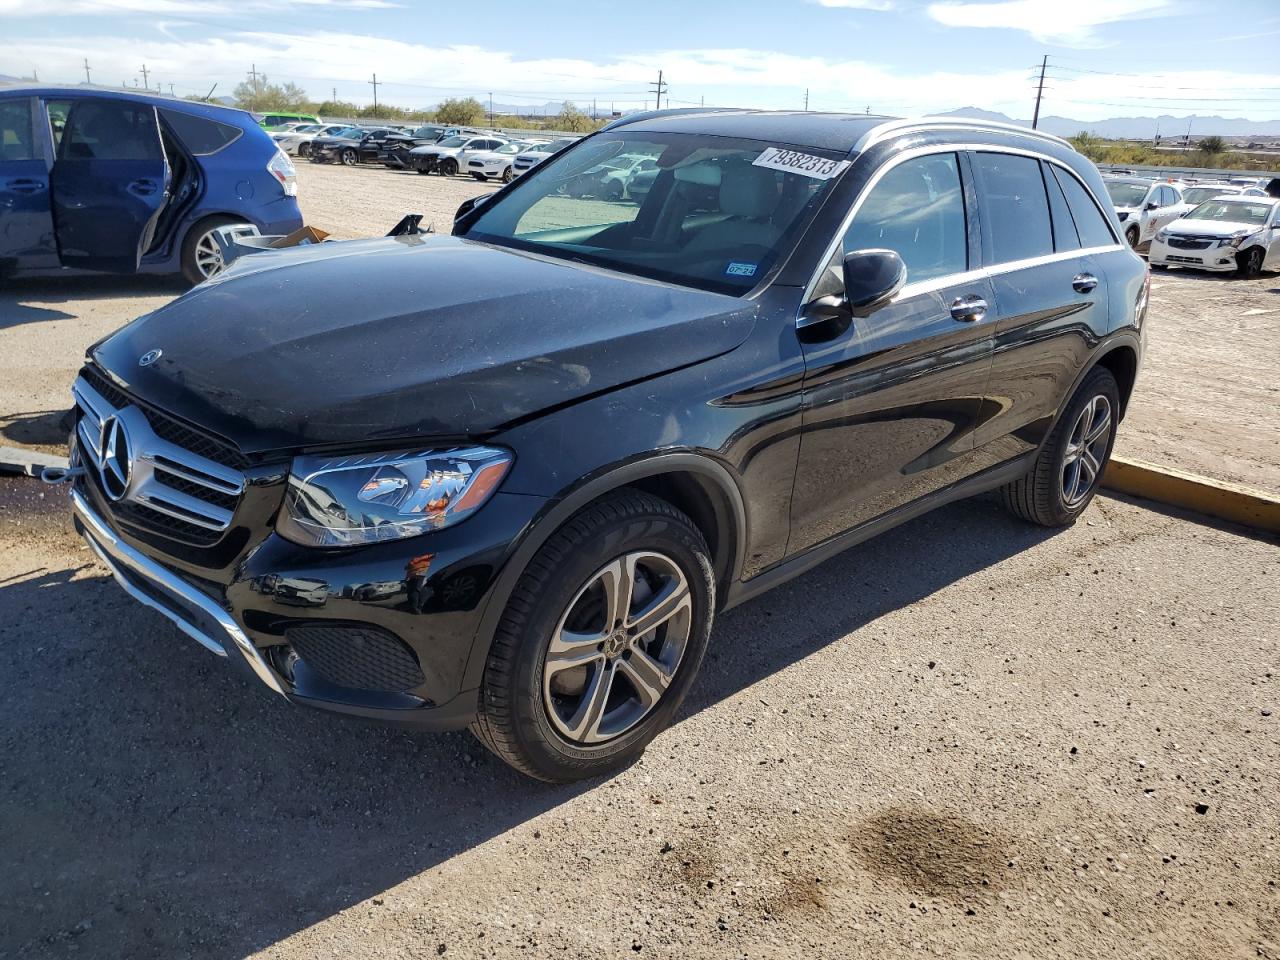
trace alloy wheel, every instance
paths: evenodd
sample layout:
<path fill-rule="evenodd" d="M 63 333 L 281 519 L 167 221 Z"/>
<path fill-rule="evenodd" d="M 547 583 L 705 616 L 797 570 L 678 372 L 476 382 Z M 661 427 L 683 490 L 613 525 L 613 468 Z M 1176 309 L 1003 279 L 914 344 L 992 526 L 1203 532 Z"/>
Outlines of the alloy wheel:
<path fill-rule="evenodd" d="M 616 738 L 636 727 L 658 704 L 674 680 L 687 646 L 693 624 L 691 591 L 685 575 L 675 561 L 661 553 L 631 552 L 599 569 L 576 594 L 561 617 L 547 645 L 543 669 L 543 697 L 548 719 L 560 735 L 574 744 L 596 744 Z"/>
<path fill-rule="evenodd" d="M 212 229 L 202 235 L 196 243 L 194 249 L 194 256 L 196 267 L 204 279 L 215 277 L 224 271 L 225 265 L 220 247 Z"/>
<path fill-rule="evenodd" d="M 1064 456 L 1061 474 L 1061 490 L 1064 504 L 1069 508 L 1076 506 L 1088 496 L 1099 479 L 1113 427 L 1111 404 L 1106 396 L 1098 393 L 1085 405 L 1072 429 Z"/>

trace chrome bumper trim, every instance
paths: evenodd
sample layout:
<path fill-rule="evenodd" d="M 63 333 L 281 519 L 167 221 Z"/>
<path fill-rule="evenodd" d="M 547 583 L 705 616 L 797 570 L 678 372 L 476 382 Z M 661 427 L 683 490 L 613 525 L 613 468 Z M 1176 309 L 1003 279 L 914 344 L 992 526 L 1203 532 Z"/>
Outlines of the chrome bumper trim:
<path fill-rule="evenodd" d="M 120 567 L 125 567 L 133 574 L 156 585 L 159 590 L 172 594 L 217 622 L 261 681 L 276 693 L 284 695 L 283 688 L 261 653 L 230 615 L 207 596 L 189 585 L 163 567 L 120 540 L 77 490 L 72 490 L 70 494 L 74 513 L 84 523 L 86 540 L 112 572 L 119 585 L 134 599 L 164 615 L 185 633 L 219 656 L 227 656 L 226 647 L 156 599 L 134 586 L 122 572 Z"/>

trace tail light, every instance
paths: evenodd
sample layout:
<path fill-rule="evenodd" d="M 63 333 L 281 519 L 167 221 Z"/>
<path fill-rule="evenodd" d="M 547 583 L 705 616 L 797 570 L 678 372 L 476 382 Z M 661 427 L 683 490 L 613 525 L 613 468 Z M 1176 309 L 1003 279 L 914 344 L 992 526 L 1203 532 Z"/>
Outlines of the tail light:
<path fill-rule="evenodd" d="M 267 170 L 281 185 L 286 196 L 296 197 L 298 193 L 296 170 L 290 157 L 282 151 L 278 149 L 267 166 Z"/>

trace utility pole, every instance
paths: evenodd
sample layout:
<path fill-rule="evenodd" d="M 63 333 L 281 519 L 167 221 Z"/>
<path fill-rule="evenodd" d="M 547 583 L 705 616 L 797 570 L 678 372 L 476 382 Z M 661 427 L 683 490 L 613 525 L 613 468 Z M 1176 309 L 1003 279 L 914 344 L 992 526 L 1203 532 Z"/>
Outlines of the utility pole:
<path fill-rule="evenodd" d="M 809 107 L 809 90 L 810 89 L 806 88 L 804 96 L 804 111 L 808 113 Z"/>
<path fill-rule="evenodd" d="M 377 80 L 376 73 L 374 73 L 370 82 L 373 88 L 373 100 L 374 114 L 376 117 L 378 107 L 377 94 L 377 90 L 379 83 Z"/>
<path fill-rule="evenodd" d="M 144 63 L 141 68 L 141 71 L 143 75 L 143 88 L 149 90 L 148 69 Z"/>
<path fill-rule="evenodd" d="M 668 85 L 664 83 L 663 76 L 663 72 L 660 68 L 656 84 L 651 88 L 655 93 L 656 97 L 655 102 L 655 110 L 661 110 L 661 101 L 663 94 L 666 90 Z"/>
<path fill-rule="evenodd" d="M 489 91 L 488 98 L 489 103 L 488 120 L 491 126 L 492 125 L 494 116 L 493 101 L 493 93 Z"/>
<path fill-rule="evenodd" d="M 866 105 L 865 110 L 865 115 L 870 115 L 871 111 L 871 107 L 870 105 Z"/>
<path fill-rule="evenodd" d="M 171 97 L 176 97 L 175 88 L 175 84 L 172 82 L 169 83 Z"/>
<path fill-rule="evenodd" d="M 86 57 L 83 62 L 84 62 L 84 67 L 86 79 L 86 84 L 91 84 L 90 67 Z"/>
<path fill-rule="evenodd" d="M 336 86 L 332 88 L 332 102 L 336 104 L 337 100 L 336 91 Z"/>
<path fill-rule="evenodd" d="M 1042 96 L 1044 88 L 1045 76 L 1047 65 L 1047 54 L 1042 59 L 1042 63 L 1037 91 L 1032 125 L 1032 129 L 1037 129 Z"/>
<path fill-rule="evenodd" d="M 256 64 L 251 64 L 251 75 L 255 101 L 257 100 L 259 96 L 258 75 L 256 69 Z"/>

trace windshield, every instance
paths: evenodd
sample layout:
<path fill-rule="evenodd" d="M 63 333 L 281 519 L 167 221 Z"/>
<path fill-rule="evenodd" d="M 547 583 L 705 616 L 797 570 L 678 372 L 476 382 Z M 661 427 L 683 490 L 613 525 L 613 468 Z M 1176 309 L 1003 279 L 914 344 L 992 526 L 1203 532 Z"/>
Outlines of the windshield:
<path fill-rule="evenodd" d="M 493 152 L 500 154 L 518 154 L 524 147 L 524 145 L 516 143 L 508 143 L 500 146 Z"/>
<path fill-rule="evenodd" d="M 1196 187 L 1184 189 L 1183 194 L 1185 202 L 1194 205 L 1199 204 L 1219 196 L 1228 195 L 1235 195 L 1241 192 L 1237 189 L 1230 187 Z"/>
<path fill-rule="evenodd" d="M 1258 225 L 1264 224 L 1274 204 L 1263 202 L 1258 203 L 1210 201 L 1202 204 L 1186 215 L 1186 219 L 1207 221 L 1234 222 Z"/>
<path fill-rule="evenodd" d="M 1150 188 L 1150 184 L 1118 181 L 1106 181 L 1106 187 L 1114 207 L 1134 207 L 1139 206 Z"/>
<path fill-rule="evenodd" d="M 460 136 L 452 136 L 438 143 L 437 146 L 444 148 L 449 148 L 460 147 L 468 142 L 469 138 Z"/>
<path fill-rule="evenodd" d="M 519 180 L 517 188 L 486 207 L 464 235 L 477 240 L 724 293 L 741 294 L 756 286 L 791 250 L 827 192 L 846 167 L 842 153 L 811 148 L 780 148 L 762 141 L 695 135 L 620 132 L 596 137 L 538 166 Z M 624 153 L 653 162 L 624 179 L 609 175 L 605 164 Z"/>

